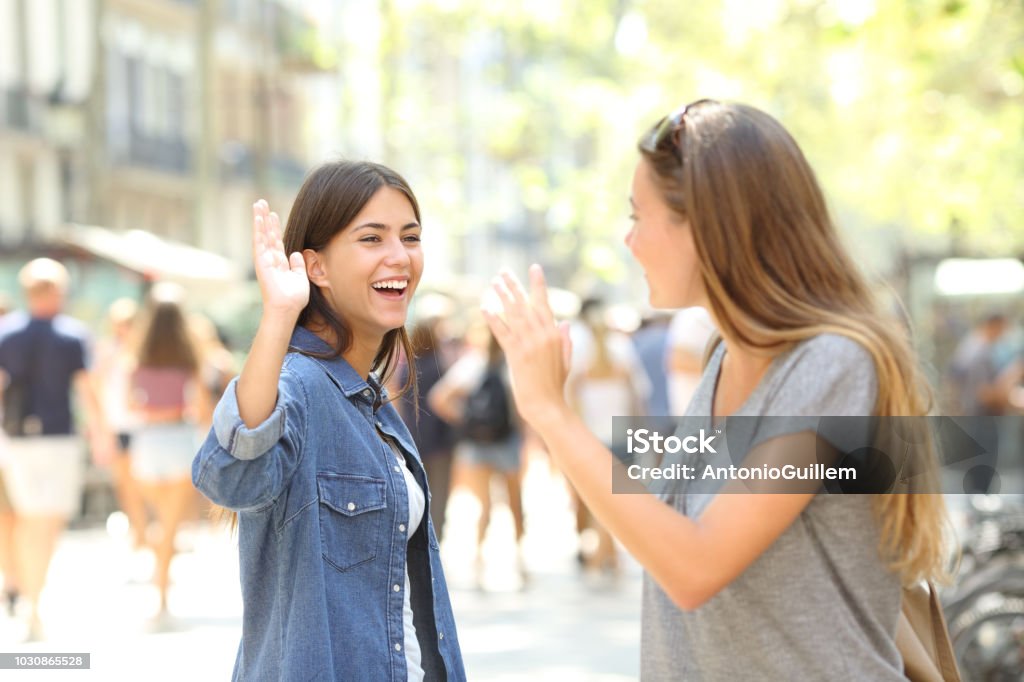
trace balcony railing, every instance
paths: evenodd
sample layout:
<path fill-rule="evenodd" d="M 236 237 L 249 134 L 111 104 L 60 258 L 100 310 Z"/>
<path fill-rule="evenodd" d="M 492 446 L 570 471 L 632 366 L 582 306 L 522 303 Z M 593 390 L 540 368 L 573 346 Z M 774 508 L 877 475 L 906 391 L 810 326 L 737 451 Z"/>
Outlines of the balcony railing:
<path fill-rule="evenodd" d="M 147 135 L 135 129 L 131 129 L 125 137 L 116 141 L 109 146 L 110 159 L 113 164 L 138 166 L 175 174 L 185 174 L 190 171 L 192 156 L 192 148 L 184 138 Z"/>

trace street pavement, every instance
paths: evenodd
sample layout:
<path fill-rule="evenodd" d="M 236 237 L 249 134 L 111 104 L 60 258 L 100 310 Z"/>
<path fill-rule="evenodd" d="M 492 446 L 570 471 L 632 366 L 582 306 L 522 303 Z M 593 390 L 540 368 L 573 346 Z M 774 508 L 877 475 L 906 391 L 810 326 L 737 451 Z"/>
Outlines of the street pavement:
<path fill-rule="evenodd" d="M 532 458 L 524 483 L 526 534 L 523 545 L 528 582 L 522 585 L 516 567 L 511 515 L 503 504 L 496 509 L 484 546 L 485 567 L 480 580 L 473 564 L 477 503 L 464 489 L 456 488 L 450 501 L 447 534 L 442 550 L 469 680 L 502 682 L 515 680 L 616 682 L 637 679 L 639 664 L 639 621 L 641 570 L 624 552 L 620 577 L 582 575 L 577 567 L 574 521 L 565 487 L 543 458 Z M 52 671 L 0 671 L 0 680 L 193 680 L 229 680 L 240 635 L 241 600 L 239 595 L 237 549 L 233 539 L 224 529 L 205 523 L 191 523 L 179 534 L 179 553 L 172 566 L 171 619 L 157 620 L 158 596 L 150 581 L 153 555 L 130 547 L 122 516 L 115 514 L 104 527 L 69 531 L 62 538 L 53 561 L 41 609 L 46 628 L 44 641 L 24 643 L 24 619 L 0 614 L 0 652 L 39 653 L 91 653 L 91 669 Z"/>

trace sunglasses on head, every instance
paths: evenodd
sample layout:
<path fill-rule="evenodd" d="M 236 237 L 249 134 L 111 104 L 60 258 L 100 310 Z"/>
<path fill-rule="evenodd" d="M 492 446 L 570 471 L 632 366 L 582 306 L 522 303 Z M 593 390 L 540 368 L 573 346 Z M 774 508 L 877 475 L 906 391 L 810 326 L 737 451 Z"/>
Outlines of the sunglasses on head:
<path fill-rule="evenodd" d="M 642 139 L 640 147 L 645 151 L 653 152 L 665 149 L 670 146 L 677 150 L 681 149 L 680 140 L 685 127 L 687 113 L 700 105 L 714 102 L 714 100 L 706 99 L 701 99 L 685 105 L 663 118 L 650 129 L 649 133 Z"/>

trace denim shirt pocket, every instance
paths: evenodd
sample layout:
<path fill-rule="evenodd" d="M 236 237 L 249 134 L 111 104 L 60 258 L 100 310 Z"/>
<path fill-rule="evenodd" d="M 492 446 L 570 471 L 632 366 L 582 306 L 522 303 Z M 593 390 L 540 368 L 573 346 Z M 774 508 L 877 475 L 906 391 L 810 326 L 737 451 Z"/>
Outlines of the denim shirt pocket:
<path fill-rule="evenodd" d="M 360 476 L 329 473 L 317 473 L 317 483 L 319 503 L 319 518 L 323 558 L 340 571 L 347 571 L 376 558 L 378 544 L 381 540 L 380 529 L 386 507 L 386 482 L 382 479 Z"/>

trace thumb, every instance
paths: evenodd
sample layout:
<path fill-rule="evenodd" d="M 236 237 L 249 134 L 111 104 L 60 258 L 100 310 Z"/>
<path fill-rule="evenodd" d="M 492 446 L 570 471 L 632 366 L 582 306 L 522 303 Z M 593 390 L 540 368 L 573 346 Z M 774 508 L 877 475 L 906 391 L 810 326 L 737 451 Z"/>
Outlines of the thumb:
<path fill-rule="evenodd" d="M 561 334 L 563 363 L 565 370 L 568 370 L 571 365 L 572 345 L 570 334 L 569 332 L 570 326 L 568 321 L 564 321 L 559 324 L 559 330 Z"/>
<path fill-rule="evenodd" d="M 289 257 L 289 264 L 290 268 L 293 272 L 305 274 L 305 262 L 301 253 L 299 252 L 293 252 Z"/>

